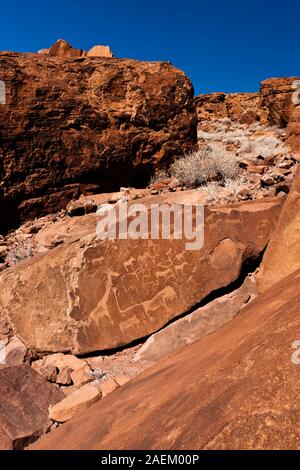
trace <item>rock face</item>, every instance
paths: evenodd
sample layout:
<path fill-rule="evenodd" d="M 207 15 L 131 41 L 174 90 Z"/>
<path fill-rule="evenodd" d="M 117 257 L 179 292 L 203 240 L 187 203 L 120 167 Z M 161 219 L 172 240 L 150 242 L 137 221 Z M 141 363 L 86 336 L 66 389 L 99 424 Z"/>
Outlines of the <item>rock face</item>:
<path fill-rule="evenodd" d="M 29 219 L 44 214 L 58 211 L 66 206 L 67 202 L 83 193 L 87 194 L 117 190 L 124 186 L 146 183 L 155 169 L 167 163 L 172 157 L 192 150 L 196 143 L 197 118 L 193 102 L 193 87 L 186 75 L 168 63 L 151 63 L 122 59 L 84 57 L 76 58 L 61 58 L 60 54 L 65 54 L 65 45 L 56 45 L 57 53 L 50 55 L 34 54 L 0 53 L 0 75 L 6 86 L 6 104 L 1 104 L 0 123 L 1 150 L 0 155 L 0 230 L 4 230 L 21 220 Z"/>
<path fill-rule="evenodd" d="M 300 294 L 299 290 L 300 270 L 275 286 L 248 306 L 226 326 L 153 366 L 100 403 L 35 444 L 33 449 L 181 449 L 294 449 L 300 447 L 300 432 L 296 424 L 300 418 L 299 393 L 300 366 L 292 360 L 297 352 L 292 347 L 300 327 Z"/>
<path fill-rule="evenodd" d="M 295 108 L 295 104 L 293 103 L 292 96 L 294 92 L 293 83 L 299 79 L 299 77 L 290 77 L 286 78 L 274 78 L 265 80 L 261 83 L 260 96 L 260 107 L 264 116 L 262 120 L 270 125 L 275 125 L 281 127 L 286 127 L 291 118 L 293 112 Z"/>
<path fill-rule="evenodd" d="M 48 418 L 48 409 L 50 405 L 54 405 L 64 398 L 64 394 L 52 385 L 46 382 L 46 380 L 27 365 L 8 367 L 0 368 L 0 390 L 1 394 L 0 409 L 0 450 L 18 450 L 22 449 L 40 437 L 47 431 L 51 424 Z"/>
<path fill-rule="evenodd" d="M 149 363 L 157 361 L 186 345 L 190 344 L 211 333 L 230 321 L 252 300 L 257 296 L 256 282 L 254 277 L 247 277 L 242 286 L 232 292 L 212 301 L 188 315 L 171 324 L 149 338 L 139 350 L 135 357 L 135 360 Z"/>
<path fill-rule="evenodd" d="M 291 117 L 287 130 L 286 138 L 288 144 L 294 153 L 300 155 L 300 106 L 299 106 L 297 107 L 296 107 Z"/>
<path fill-rule="evenodd" d="M 238 278 L 244 263 L 258 256 L 265 248 L 276 225 L 282 205 L 282 200 L 278 198 L 231 205 L 215 209 L 205 209 L 205 241 L 203 249 L 194 251 L 185 249 L 187 240 L 99 240 L 96 235 L 96 215 L 82 216 L 81 229 L 86 220 L 89 225 L 93 216 L 95 221 L 94 229 L 83 238 L 69 242 L 47 253 L 20 264 L 0 276 L 0 300 L 5 314 L 14 331 L 30 350 L 42 352 L 69 352 L 79 354 L 120 347 L 152 333 L 164 326 L 169 320 L 187 311 L 212 292 L 228 285 Z"/>
<path fill-rule="evenodd" d="M 295 89 L 292 84 L 300 78 L 295 77 L 275 78 L 264 80 L 261 84 L 260 93 L 236 93 L 230 94 L 220 93 L 216 93 L 200 95 L 194 99 L 197 110 L 199 122 L 220 118 L 228 118 L 234 121 L 238 121 L 242 124 L 250 124 L 258 120 L 264 125 L 286 127 L 292 117 L 295 107 L 292 98 Z"/>
<path fill-rule="evenodd" d="M 278 224 L 271 238 L 271 240 L 265 254 L 258 278 L 258 282 L 259 290 L 263 292 L 288 275 L 300 268 L 300 233 L 299 229 L 300 225 L 300 168 L 298 168 L 297 174 L 291 189 L 291 191 L 281 213 Z"/>
<path fill-rule="evenodd" d="M 217 93 L 209 94 L 200 95 L 194 99 L 198 115 L 198 121 L 209 120 L 212 116 L 215 118 L 230 118 L 230 119 L 243 121 L 247 115 L 249 119 L 251 112 L 251 122 L 253 122 L 259 118 L 258 114 L 259 102 L 260 98 L 258 93 L 238 93 L 234 94 Z"/>

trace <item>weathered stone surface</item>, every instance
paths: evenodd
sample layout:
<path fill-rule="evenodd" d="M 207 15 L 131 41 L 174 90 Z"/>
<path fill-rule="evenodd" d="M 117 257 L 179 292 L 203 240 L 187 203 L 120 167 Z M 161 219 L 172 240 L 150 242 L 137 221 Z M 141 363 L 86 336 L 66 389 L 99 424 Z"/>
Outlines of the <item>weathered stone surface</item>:
<path fill-rule="evenodd" d="M 103 401 L 35 444 L 33 449 L 177 449 L 297 449 L 300 445 L 300 432 L 298 424 L 300 417 L 299 391 L 300 365 L 292 363 L 292 355 L 298 352 L 292 346 L 300 330 L 300 293 L 299 289 L 300 271 L 297 271 L 250 304 L 226 326 L 151 367 L 140 376 L 114 392 Z"/>
<path fill-rule="evenodd" d="M 6 367 L 0 368 L 0 392 L 1 396 L 0 405 L 0 450 L 22 449 L 26 446 L 33 442 L 46 432 L 51 423 L 48 418 L 48 407 L 55 404 L 64 398 L 64 394 L 52 385 L 46 382 L 44 378 L 27 365 L 19 365 L 21 366 Z"/>
<path fill-rule="evenodd" d="M 141 361 L 149 363 L 157 361 L 186 345 L 194 342 L 218 329 L 230 321 L 252 300 L 257 296 L 256 282 L 254 277 L 250 277 L 245 280 L 242 286 L 232 292 L 214 300 L 196 310 L 192 313 L 176 321 L 152 336 L 148 339 L 135 356 L 135 361 Z"/>
<path fill-rule="evenodd" d="M 87 363 L 80 368 L 75 370 L 71 373 L 71 378 L 73 382 L 76 387 L 80 387 L 94 380 L 91 373 L 91 369 Z"/>
<path fill-rule="evenodd" d="M 7 318 L 15 332 L 31 350 L 42 352 L 70 351 L 79 354 L 119 347 L 157 331 L 171 319 L 187 311 L 213 291 L 228 285 L 238 278 L 244 262 L 258 256 L 264 249 L 277 223 L 283 200 L 277 198 L 227 206 L 212 209 L 206 208 L 205 217 L 205 243 L 201 250 L 192 251 L 186 249 L 186 240 L 99 240 L 96 235 L 96 215 L 86 216 L 89 224 L 91 217 L 95 217 L 94 231 L 90 235 L 72 243 L 67 243 L 49 252 L 22 263 L 2 274 L 0 278 L 0 300 Z M 83 225 L 86 217 L 82 217 Z"/>
<path fill-rule="evenodd" d="M 228 118 L 233 120 L 237 120 L 247 121 L 244 123 L 249 123 L 250 116 L 249 112 L 253 113 L 250 121 L 253 122 L 258 118 L 259 102 L 260 98 L 258 93 L 236 93 L 232 94 L 218 93 L 213 93 L 209 94 L 200 95 L 195 98 L 195 103 L 199 121 L 206 120 L 213 118 Z"/>
<path fill-rule="evenodd" d="M 62 423 L 68 421 L 74 417 L 77 414 L 84 411 L 101 398 L 101 391 L 95 387 L 90 385 L 86 385 L 81 388 L 77 390 L 52 407 L 50 407 L 49 414 L 50 419 Z"/>
<path fill-rule="evenodd" d="M 230 94 L 220 93 L 216 93 L 200 95 L 195 98 L 195 103 L 199 122 L 223 118 L 228 118 L 234 121 L 238 121 L 242 124 L 250 124 L 258 120 L 263 124 L 273 126 L 286 127 L 291 119 L 295 107 L 292 98 L 294 92 L 293 83 L 300 78 L 294 77 L 288 77 L 286 78 L 273 78 L 262 81 L 259 93 L 236 93 Z"/>
<path fill-rule="evenodd" d="M 260 291 L 265 291 L 282 279 L 300 268 L 300 177 L 300 167 L 299 167 L 289 195 L 282 210 L 277 227 L 272 235 L 271 239 L 263 260 L 258 277 L 258 286 Z"/>
<path fill-rule="evenodd" d="M 270 125 L 275 125 L 281 127 L 286 127 L 291 118 L 293 112 L 295 108 L 295 104 L 293 104 L 292 97 L 294 90 L 292 86 L 295 81 L 300 79 L 298 77 L 290 77 L 286 78 L 273 78 L 265 80 L 261 83 L 260 94 L 260 102 L 259 106 L 261 110 L 262 118 L 262 122 L 266 123 Z"/>
<path fill-rule="evenodd" d="M 193 86 L 184 73 L 166 62 L 141 62 L 133 60 L 104 58 L 63 58 L 41 54 L 22 54 L 1 52 L 0 73 L 6 87 L 6 104 L 1 105 L 0 121 L 1 139 L 0 230 L 7 229 L 20 218 L 26 220 L 47 213 L 54 213 L 64 208 L 71 199 L 75 199 L 81 194 L 119 190 L 121 186 L 137 184 L 144 186 L 155 169 L 165 164 L 174 156 L 188 152 L 195 147 L 197 119 L 193 101 Z"/>
<path fill-rule="evenodd" d="M 112 378 L 107 381 L 102 383 L 100 389 L 101 389 L 102 397 L 104 398 L 116 390 L 120 386 L 116 380 L 113 379 L 115 378 Z"/>
<path fill-rule="evenodd" d="M 61 368 L 57 376 L 56 383 L 60 385 L 71 385 L 72 383 L 71 375 L 72 373 L 72 369 L 69 367 L 66 366 Z"/>
<path fill-rule="evenodd" d="M 287 143 L 290 147 L 295 154 L 296 152 L 299 156 L 300 154 L 300 106 L 296 107 L 292 115 L 288 125 L 286 137 Z"/>

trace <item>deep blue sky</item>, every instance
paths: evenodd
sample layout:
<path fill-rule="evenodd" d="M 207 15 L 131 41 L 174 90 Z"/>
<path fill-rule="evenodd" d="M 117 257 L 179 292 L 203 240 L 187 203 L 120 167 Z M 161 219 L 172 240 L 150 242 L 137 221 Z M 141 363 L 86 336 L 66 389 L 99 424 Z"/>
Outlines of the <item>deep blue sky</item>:
<path fill-rule="evenodd" d="M 0 8 L 0 50 L 33 51 L 52 45 L 58 38 L 66 38 L 74 47 L 88 49 L 95 44 L 109 44 L 117 57 L 128 57 L 143 60 L 168 60 L 186 72 L 192 80 L 197 94 L 218 91 L 232 92 L 241 91 L 256 91 L 262 78 L 300 75 L 300 36 L 299 32 L 300 12 L 300 0 L 291 0 L 284 2 L 277 0 L 231 0 L 227 1 L 215 0 L 154 0 L 150 1 L 140 0 L 26 0 L 14 0 L 13 2 L 1 1 Z"/>

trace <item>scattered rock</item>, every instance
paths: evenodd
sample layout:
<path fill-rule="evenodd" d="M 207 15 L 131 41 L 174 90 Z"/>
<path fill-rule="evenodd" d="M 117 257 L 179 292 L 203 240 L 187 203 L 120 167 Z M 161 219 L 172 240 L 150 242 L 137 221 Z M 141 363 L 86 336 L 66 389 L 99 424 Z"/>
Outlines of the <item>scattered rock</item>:
<path fill-rule="evenodd" d="M 93 381 L 94 379 L 91 374 L 91 369 L 88 364 L 86 364 L 82 366 L 82 367 L 75 370 L 71 373 L 71 377 L 72 381 L 76 387 L 80 387 L 88 383 Z"/>
<path fill-rule="evenodd" d="M 159 360 L 164 357 L 169 355 L 182 347 L 210 334 L 232 320 L 251 301 L 257 297 L 256 279 L 252 276 L 247 278 L 240 288 L 232 292 L 214 300 L 196 310 L 192 313 L 176 321 L 149 338 L 136 354 L 134 360 L 151 363 Z"/>
<path fill-rule="evenodd" d="M 84 411 L 97 401 L 101 399 L 101 391 L 94 387 L 90 385 L 86 385 L 81 388 L 77 390 L 49 409 L 49 418 L 54 421 L 61 423 L 68 421 L 74 417 L 77 414 Z"/>
<path fill-rule="evenodd" d="M 73 383 L 72 380 L 71 376 L 73 369 L 70 368 L 66 366 L 60 369 L 58 374 L 57 377 L 56 383 L 60 385 L 70 385 Z"/>
<path fill-rule="evenodd" d="M 100 388 L 101 390 L 102 396 L 103 398 L 115 391 L 118 387 L 119 389 L 120 384 L 113 378 L 114 379 L 110 379 L 107 381 L 102 383 Z"/>

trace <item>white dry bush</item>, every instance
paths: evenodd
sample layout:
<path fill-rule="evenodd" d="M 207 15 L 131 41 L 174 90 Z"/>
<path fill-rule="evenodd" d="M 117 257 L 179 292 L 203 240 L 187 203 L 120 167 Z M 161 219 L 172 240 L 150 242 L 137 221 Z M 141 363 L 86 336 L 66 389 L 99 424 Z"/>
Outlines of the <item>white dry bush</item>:
<path fill-rule="evenodd" d="M 267 158 L 280 155 L 287 155 L 289 152 L 288 148 L 285 145 L 280 139 L 274 136 L 263 136 L 258 138 L 251 140 L 242 141 L 240 149 L 241 153 L 245 153 L 251 159 L 256 159 L 259 155 L 266 159 Z"/>
<path fill-rule="evenodd" d="M 243 176 L 238 176 L 238 177 L 234 179 L 228 178 L 225 180 L 224 185 L 225 188 L 228 189 L 233 196 L 237 196 L 237 195 L 242 188 L 249 183 L 249 181 L 247 177 Z"/>
<path fill-rule="evenodd" d="M 169 173 L 165 170 L 161 170 L 161 171 L 153 175 L 152 176 L 150 180 L 150 185 L 154 184 L 159 183 L 169 178 L 170 177 Z"/>
<path fill-rule="evenodd" d="M 219 199 L 219 194 L 220 186 L 218 182 L 217 181 L 213 181 L 206 184 L 205 188 L 207 195 L 207 199 L 209 202 L 212 201 L 218 201 Z"/>
<path fill-rule="evenodd" d="M 199 150 L 184 157 L 178 159 L 171 165 L 170 170 L 171 175 L 179 180 L 187 187 L 196 187 L 214 180 L 223 181 L 227 178 L 235 178 L 238 174 L 239 169 L 236 155 L 232 152 L 227 151 L 223 144 L 217 143 L 211 143 L 205 148 Z"/>

